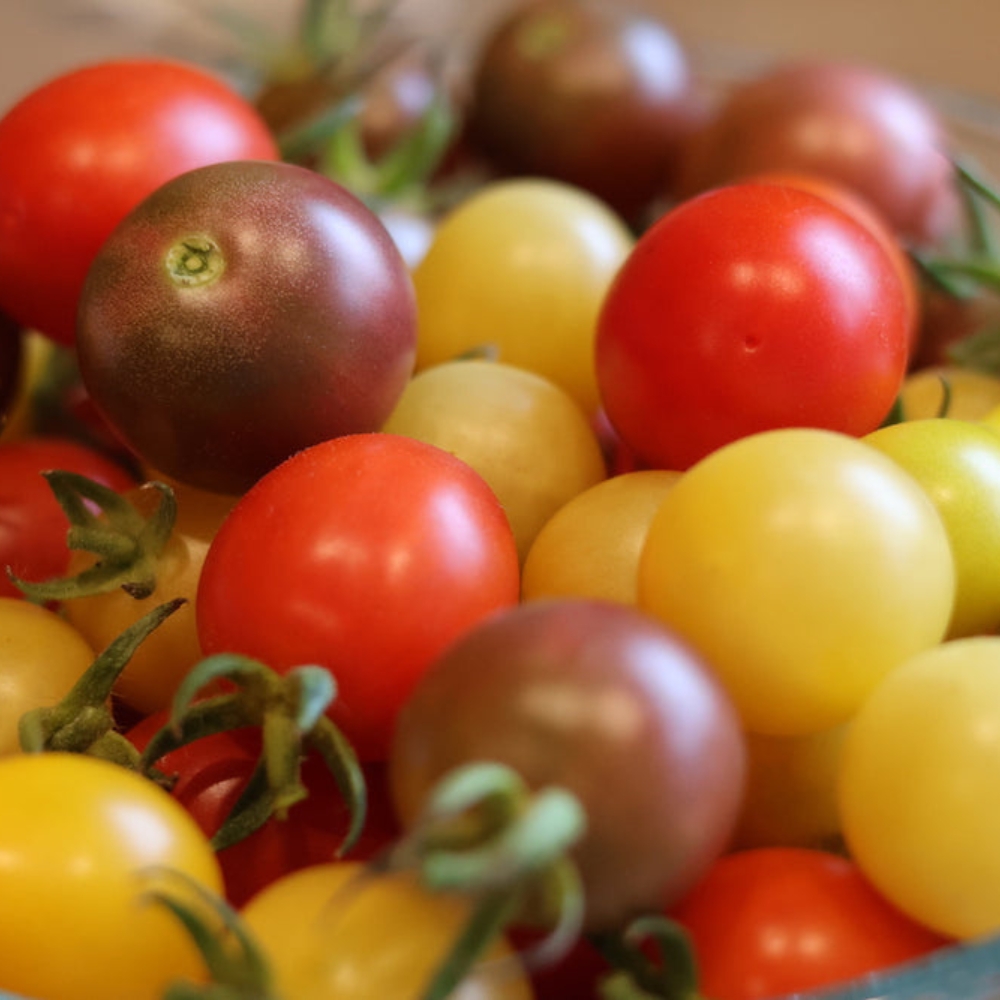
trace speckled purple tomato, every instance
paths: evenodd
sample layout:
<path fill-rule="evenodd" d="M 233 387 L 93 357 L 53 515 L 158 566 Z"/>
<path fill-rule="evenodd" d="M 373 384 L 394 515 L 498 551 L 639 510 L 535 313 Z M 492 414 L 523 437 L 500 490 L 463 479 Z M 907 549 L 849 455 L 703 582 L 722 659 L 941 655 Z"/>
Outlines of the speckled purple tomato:
<path fill-rule="evenodd" d="M 416 340 L 416 304 L 408 268 L 383 224 L 360 200 L 334 181 L 306 168 L 278 162 L 234 161 L 192 170 L 163 185 L 129 214 L 103 246 L 88 274 L 80 304 L 77 345 L 82 379 L 97 409 L 139 457 L 156 470 L 200 488 L 238 494 L 297 450 L 337 436 L 378 430 L 393 408 L 413 370 Z"/>
<path fill-rule="evenodd" d="M 589 929 L 613 929 L 632 916 L 671 904 L 691 887 L 728 845 L 745 788 L 745 740 L 732 702 L 701 655 L 651 618 L 628 606 L 587 599 L 534 600 L 493 615 L 455 642 L 421 679 L 399 716 L 389 761 L 390 789 L 403 825 L 414 824 L 431 789 L 446 772 L 467 762 L 493 760 L 514 768 L 532 788 L 558 785 L 576 795 L 587 815 L 588 829 L 573 852 L 584 884 Z"/>
<path fill-rule="evenodd" d="M 700 120 L 701 109 L 688 52 L 670 24 L 650 12 L 614 0 L 543 0 L 516 6 L 487 37 L 473 70 L 466 118 L 469 139 L 473 147 L 506 173 L 549 176 L 588 189 L 630 220 L 671 185 L 684 140 Z"/>

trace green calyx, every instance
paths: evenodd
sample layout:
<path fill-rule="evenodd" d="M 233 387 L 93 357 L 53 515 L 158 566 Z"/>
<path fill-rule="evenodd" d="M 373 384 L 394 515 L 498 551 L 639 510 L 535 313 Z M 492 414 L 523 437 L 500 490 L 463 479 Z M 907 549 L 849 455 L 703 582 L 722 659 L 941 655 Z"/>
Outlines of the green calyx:
<path fill-rule="evenodd" d="M 137 769 L 151 777 L 158 775 L 156 765 L 167 753 L 212 734 L 247 727 L 260 728 L 263 744 L 256 769 L 234 808 L 211 842 L 218 851 L 250 835 L 272 816 L 284 820 L 290 808 L 309 794 L 301 779 L 301 763 L 310 750 L 318 753 L 332 774 L 351 814 L 351 822 L 340 848 L 341 855 L 353 847 L 364 825 L 368 792 L 354 748 L 325 713 L 336 696 L 336 685 L 328 669 L 304 664 L 282 675 L 260 662 L 236 654 L 224 653 L 206 658 L 191 668 L 176 692 L 169 720 L 152 738 L 139 758 Z M 203 697 L 205 691 L 217 691 L 221 685 L 228 690 Z"/>
<path fill-rule="evenodd" d="M 37 603 L 60 601 L 105 593 L 121 588 L 137 599 L 149 597 L 155 591 L 157 563 L 173 531 L 177 508 L 175 495 L 170 486 L 159 482 L 149 482 L 141 488 L 158 493 L 156 505 L 148 517 L 125 497 L 108 487 L 77 473 L 56 470 L 43 473 L 54 496 L 69 520 L 66 545 L 72 550 L 91 552 L 96 558 L 94 564 L 76 575 L 37 582 L 25 581 L 8 570 L 9 578 L 27 598 Z"/>
<path fill-rule="evenodd" d="M 581 933 L 585 911 L 582 883 L 568 852 L 586 831 L 586 817 L 576 797 L 559 787 L 532 792 L 513 769 L 491 762 L 476 762 L 446 775 L 432 790 L 423 814 L 409 834 L 401 839 L 379 866 L 388 870 L 414 870 L 424 885 L 433 892 L 457 893 L 473 900 L 473 914 L 422 996 L 422 1000 L 444 1000 L 458 986 L 489 947 L 506 928 L 515 924 L 542 926 L 549 932 L 524 960 L 541 963 L 554 961 L 568 952 Z"/>
<path fill-rule="evenodd" d="M 31 753 L 53 751 L 83 753 L 108 759 L 131 768 L 138 765 L 138 752 L 124 736 L 116 731 L 111 708 L 111 695 L 113 686 L 136 650 L 149 634 L 186 602 L 179 598 L 157 606 L 130 626 L 98 656 L 59 703 L 31 710 L 19 719 L 19 737 L 22 750 Z"/>

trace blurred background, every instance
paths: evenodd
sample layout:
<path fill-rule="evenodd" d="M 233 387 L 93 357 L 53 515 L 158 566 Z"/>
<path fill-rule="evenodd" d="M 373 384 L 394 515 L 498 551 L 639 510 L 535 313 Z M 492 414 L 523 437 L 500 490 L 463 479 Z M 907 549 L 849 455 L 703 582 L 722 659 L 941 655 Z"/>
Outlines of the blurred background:
<path fill-rule="evenodd" d="M 765 57 L 793 54 L 838 56 L 873 62 L 906 75 L 921 86 L 959 92 L 972 103 L 1000 101 L 1000 70 L 997 65 L 996 40 L 1000 35 L 1000 5 L 974 0 L 842 0 L 832 3 L 795 3 L 783 0 L 643 0 L 646 6 L 664 12 L 688 41 L 705 49 L 707 59 L 737 59 L 748 52 Z M 0 5 L 0 106 L 5 106 L 48 76 L 77 64 L 102 57 L 162 49 L 163 44 L 213 47 L 219 43 L 215 29 L 197 11 L 214 5 L 206 0 L 1 0 Z M 399 0 L 399 14 L 416 32 L 445 39 L 455 51 L 474 44 L 493 19 L 512 5 L 511 0 Z M 226 8 L 240 16 L 255 16 L 278 32 L 286 28 L 299 0 L 225 0 Z"/>

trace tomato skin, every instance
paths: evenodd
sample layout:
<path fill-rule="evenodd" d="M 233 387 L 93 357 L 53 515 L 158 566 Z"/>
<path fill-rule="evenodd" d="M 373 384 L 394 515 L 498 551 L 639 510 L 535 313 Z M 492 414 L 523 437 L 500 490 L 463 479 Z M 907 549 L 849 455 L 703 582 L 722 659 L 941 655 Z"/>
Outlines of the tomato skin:
<path fill-rule="evenodd" d="M 119 765 L 83 755 L 51 752 L 0 759 L 0 853 L 5 861 L 0 867 L 0 947 L 4 956 L 0 971 L 0 988 L 40 1000 L 157 1000 L 175 979 L 204 980 L 205 970 L 193 943 L 171 914 L 143 898 L 144 889 L 162 885 L 162 875 L 145 886 L 139 876 L 155 867 L 177 870 L 213 893 L 221 890 L 221 875 L 211 846 L 185 811 L 160 787 Z M 166 885 L 190 898 L 182 885 L 169 880 Z"/>
<path fill-rule="evenodd" d="M 363 759 L 385 758 L 396 714 L 419 677 L 447 645 L 488 614 L 518 602 L 520 577 L 515 539 L 502 507 L 483 479 L 465 463 L 433 445 L 389 433 L 340 437 L 301 451 L 267 475 L 240 499 L 214 538 L 203 565 L 195 610 L 204 654 L 238 651 L 281 671 L 310 662 L 327 667 L 337 680 L 339 694 L 329 714 L 344 730 Z"/>
<path fill-rule="evenodd" d="M 797 848 L 763 848 L 732 853 L 721 858 L 693 890 L 669 913 L 690 933 L 699 970 L 699 993 L 715 1000 L 762 1000 L 840 983 L 922 956 L 947 944 L 948 940 L 905 916 L 878 893 L 851 860 L 822 851 Z"/>
<path fill-rule="evenodd" d="M 68 345 L 74 342 L 77 304 L 86 273 L 99 248 L 124 216 L 156 187 L 180 173 L 208 163 L 236 159 L 279 159 L 276 143 L 261 118 L 241 96 L 204 69 L 179 62 L 155 59 L 122 59 L 90 65 L 56 77 L 22 98 L 0 121 L 0 304 L 15 320 Z"/>
<path fill-rule="evenodd" d="M 866 228 L 813 193 L 770 184 L 741 183 L 721 188 L 686 201 L 659 219 L 642 237 L 612 284 L 600 314 L 596 347 L 597 376 L 603 404 L 620 437 L 651 466 L 682 470 L 721 445 L 750 433 L 783 426 L 815 426 L 857 435 L 876 429 L 891 408 L 905 373 L 909 349 L 908 315 L 902 284 L 891 260 Z"/>
<path fill-rule="evenodd" d="M 683 140 L 697 121 L 694 76 L 686 49 L 665 19 L 605 0 L 548 0 L 516 7 L 489 33 L 475 63 L 467 114 L 469 142 L 509 173 L 553 177 L 590 191 L 628 219 L 634 219 L 672 182 Z"/>
<path fill-rule="evenodd" d="M 417 315 L 411 276 L 395 244 L 375 214 L 345 187 L 314 171 L 291 164 L 243 160 L 214 164 L 184 173 L 157 189 L 124 219 L 96 256 L 82 291 L 77 346 L 82 380 L 99 412 L 143 460 L 175 478 L 207 490 L 238 495 L 294 451 L 335 436 L 377 430 L 390 413 L 412 372 L 416 348 Z"/>
<path fill-rule="evenodd" d="M 933 243 L 954 230 L 959 214 L 946 130 L 934 108 L 909 85 L 872 67 L 827 60 L 782 63 L 734 88 L 715 116 L 689 145 L 680 190 L 685 196 L 759 172 L 776 170 L 814 173 L 852 189 L 872 204 L 907 242 Z"/>
<path fill-rule="evenodd" d="M 71 557 L 66 538 L 69 522 L 41 473 L 56 469 L 80 473 L 115 489 L 124 491 L 135 485 L 135 478 L 118 463 L 89 447 L 66 439 L 42 437 L 31 437 L 0 444 L 0 568 L 10 567 L 16 575 L 30 582 L 37 582 L 65 574 Z M 0 597 L 22 597 L 21 593 L 3 571 L 0 575 Z"/>
<path fill-rule="evenodd" d="M 533 788 L 557 784 L 577 796 L 587 816 L 588 828 L 573 852 L 584 884 L 589 929 L 608 929 L 633 915 L 687 890 L 723 849 L 732 831 L 743 790 L 746 749 L 733 707 L 703 659 L 676 636 L 633 608 L 612 602 L 582 599 L 538 600 L 492 616 L 452 645 L 422 678 L 400 714 L 389 763 L 391 792 L 404 827 L 413 824 L 434 784 L 452 768 L 475 761 L 494 760 L 512 767 Z"/>
<path fill-rule="evenodd" d="M 848 850 L 870 880 L 901 909 L 938 932 L 967 940 L 1000 930 L 1000 872 L 996 849 L 1000 834 L 1000 813 L 994 793 L 1000 774 L 1000 636 L 979 636 L 950 640 L 910 657 L 880 683 L 855 718 L 845 741 L 837 789 L 843 830 Z"/>
<path fill-rule="evenodd" d="M 849 721 L 879 681 L 906 658 L 943 640 L 954 604 L 956 568 L 946 529 L 934 505 L 916 480 L 880 451 L 853 437 L 813 428 L 788 428 L 747 436 L 714 452 L 686 472 L 665 496 L 649 527 L 639 564 L 639 606 L 689 641 L 713 666 L 737 706 L 747 731 L 773 736 L 807 736 Z"/>

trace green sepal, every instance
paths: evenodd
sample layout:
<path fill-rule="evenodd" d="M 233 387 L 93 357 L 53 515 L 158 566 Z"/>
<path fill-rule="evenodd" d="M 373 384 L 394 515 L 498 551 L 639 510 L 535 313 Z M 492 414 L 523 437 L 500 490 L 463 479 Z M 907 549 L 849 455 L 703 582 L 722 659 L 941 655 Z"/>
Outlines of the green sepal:
<path fill-rule="evenodd" d="M 698 971 L 693 948 L 688 934 L 680 924 L 659 913 L 636 918 L 619 931 L 589 935 L 591 942 L 608 960 L 614 969 L 602 994 L 608 1000 L 623 1000 L 628 997 L 662 1000 L 701 1000 L 698 984 Z M 630 984 L 636 991 L 631 994 L 625 991 Z M 656 957 L 647 954 L 651 946 Z"/>
<path fill-rule="evenodd" d="M 54 470 L 43 473 L 56 501 L 68 517 L 67 545 L 70 550 L 91 552 L 96 558 L 96 563 L 76 575 L 35 582 L 22 580 L 8 568 L 8 577 L 28 599 L 38 603 L 71 599 L 109 592 L 121 588 L 137 599 L 149 597 L 156 588 L 157 563 L 171 535 L 176 519 L 176 498 L 170 485 L 151 481 L 143 487 L 159 492 L 158 502 L 149 516 L 145 516 L 125 497 L 114 490 L 83 475 L 65 470 Z M 102 516 L 95 515 L 89 504 L 97 505 Z"/>
<path fill-rule="evenodd" d="M 117 739 L 108 735 L 115 728 L 110 706 L 110 699 L 113 687 L 136 650 L 149 634 L 187 601 L 181 597 L 156 606 L 122 632 L 90 665 L 60 702 L 53 706 L 43 706 L 24 713 L 19 720 L 19 740 L 23 752 L 42 752 L 58 748 L 64 751 L 95 754 L 109 749 L 113 757 L 123 759 L 130 756 Z"/>
<path fill-rule="evenodd" d="M 163 907 L 175 917 L 197 948 L 206 966 L 211 981 L 206 984 L 179 982 L 171 985 L 164 994 L 164 1000 L 278 1000 L 269 960 L 236 911 L 222 898 L 197 881 L 176 870 L 150 867 L 141 874 L 146 879 L 172 879 L 188 894 L 194 897 L 195 903 L 189 902 L 178 893 L 164 887 L 147 889 L 143 894 L 146 901 Z"/>
<path fill-rule="evenodd" d="M 261 729 L 262 748 L 254 773 L 212 842 L 217 851 L 247 837 L 273 816 L 284 820 L 289 809 L 309 794 L 301 779 L 301 766 L 308 748 L 316 749 L 331 772 L 346 803 L 352 821 L 338 850 L 343 854 L 355 844 L 364 824 L 367 807 L 366 783 L 354 748 L 325 713 L 336 697 L 336 684 L 328 669 L 311 665 L 297 666 L 283 675 L 257 660 L 234 653 L 220 653 L 201 660 L 185 675 L 175 693 L 168 721 L 152 737 L 140 758 L 140 769 L 151 774 L 159 760 L 168 753 L 201 738 L 227 730 L 252 727 Z M 201 698 L 204 689 L 215 690 L 221 684 L 237 688 Z"/>

